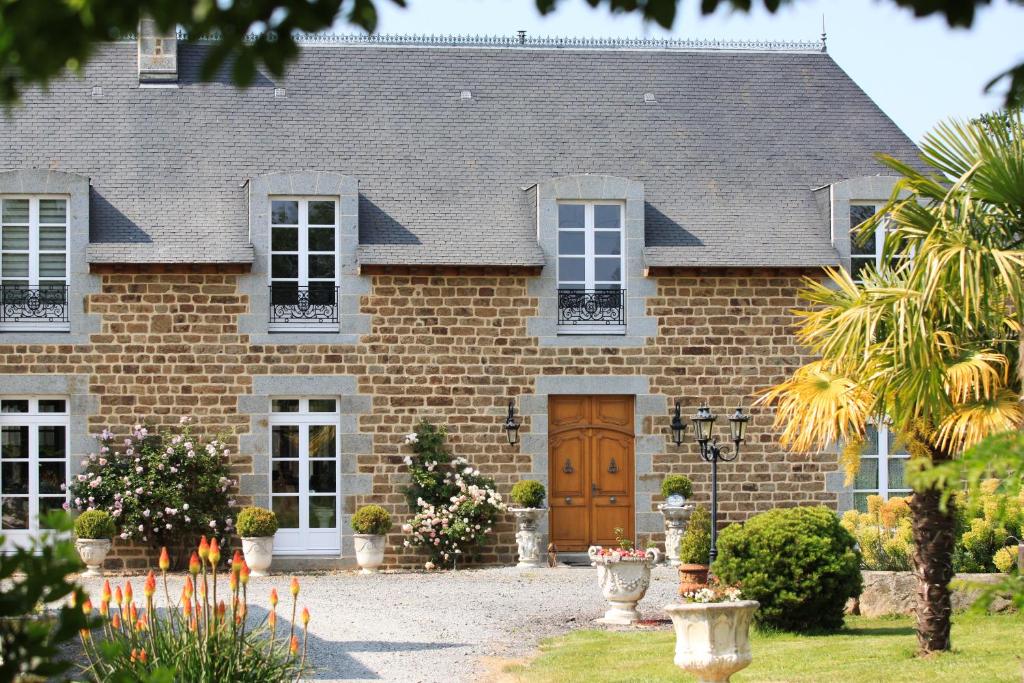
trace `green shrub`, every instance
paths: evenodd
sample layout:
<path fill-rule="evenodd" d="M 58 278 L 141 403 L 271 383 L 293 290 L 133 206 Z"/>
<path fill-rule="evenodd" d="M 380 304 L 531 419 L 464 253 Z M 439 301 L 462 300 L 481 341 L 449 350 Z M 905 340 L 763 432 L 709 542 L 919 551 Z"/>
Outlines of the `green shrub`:
<path fill-rule="evenodd" d="M 718 540 L 718 557 L 711 570 L 725 584 L 740 584 L 745 598 L 759 601 L 761 606 L 755 614 L 757 624 L 788 631 L 834 630 L 842 627 L 845 602 L 862 591 L 861 558 L 852 535 L 841 525 L 835 513 L 824 507 L 797 507 L 773 510 L 753 516 L 744 525 L 735 524 L 724 530 Z"/>
<path fill-rule="evenodd" d="M 711 542 L 711 517 L 709 511 L 702 507 L 697 507 L 691 514 L 687 528 L 680 542 L 679 551 L 679 559 L 684 564 L 708 565 L 709 561 Z"/>
<path fill-rule="evenodd" d="M 661 487 L 661 496 L 666 499 L 673 495 L 678 495 L 688 499 L 692 494 L 692 483 L 690 479 L 684 475 L 670 474 L 663 479 Z"/>
<path fill-rule="evenodd" d="M 83 539 L 112 539 L 116 532 L 114 521 L 109 513 L 99 510 L 87 510 L 79 515 L 74 522 L 74 530 L 77 537 Z"/>
<path fill-rule="evenodd" d="M 351 526 L 354 531 L 359 534 L 384 535 L 392 528 L 392 522 L 390 514 L 383 508 L 378 505 L 368 505 L 358 509 L 351 519 Z"/>
<path fill-rule="evenodd" d="M 988 479 L 980 484 L 980 495 L 958 509 L 957 521 L 958 529 L 958 540 L 954 552 L 954 570 L 960 572 L 994 572 L 998 569 L 994 562 L 995 553 L 1004 545 L 1008 537 L 1021 537 L 1024 526 L 1024 490 L 1014 495 L 1012 491 L 1007 491 L 999 479 Z"/>
<path fill-rule="evenodd" d="M 241 509 L 236 524 L 239 536 L 248 538 L 273 536 L 278 529 L 278 521 L 274 512 L 264 508 L 252 506 Z"/>
<path fill-rule="evenodd" d="M 517 505 L 523 508 L 539 508 L 543 506 L 546 494 L 546 490 L 543 484 L 534 480 L 523 480 L 516 483 L 511 490 L 511 499 Z"/>

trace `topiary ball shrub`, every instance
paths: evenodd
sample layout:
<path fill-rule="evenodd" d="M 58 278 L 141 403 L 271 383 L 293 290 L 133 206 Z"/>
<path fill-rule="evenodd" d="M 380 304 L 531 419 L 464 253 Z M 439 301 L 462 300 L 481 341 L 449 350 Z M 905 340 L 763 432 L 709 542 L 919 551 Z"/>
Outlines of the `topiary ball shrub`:
<path fill-rule="evenodd" d="M 824 507 L 798 507 L 773 510 L 753 516 L 743 524 L 734 524 L 724 530 L 718 538 L 718 557 L 711 570 L 724 585 L 740 584 L 744 598 L 756 600 L 762 605 L 755 615 L 757 625 L 788 631 L 809 631 L 834 630 L 842 627 L 845 604 L 849 598 L 858 596 L 862 590 L 861 559 L 854 537 L 843 527 L 835 513 Z"/>
<path fill-rule="evenodd" d="M 679 551 L 679 559 L 682 564 L 708 565 L 709 561 L 711 542 L 711 518 L 710 513 L 705 507 L 697 507 L 691 514 L 687 528 L 680 542 Z"/>
<path fill-rule="evenodd" d="M 242 509 L 238 516 L 236 526 L 239 537 L 248 538 L 257 538 L 273 536 L 278 529 L 278 521 L 276 515 L 273 511 L 259 507 L 251 506 Z"/>
<path fill-rule="evenodd" d="M 524 508 L 539 508 L 543 506 L 546 494 L 546 490 L 543 484 L 538 481 L 532 480 L 523 480 L 516 483 L 513 487 L 510 495 L 513 502 L 518 506 Z"/>
<path fill-rule="evenodd" d="M 383 535 L 390 531 L 392 524 L 391 516 L 385 509 L 378 505 L 368 505 L 358 509 L 351 519 L 351 527 L 358 534 L 379 535 Z"/>
<path fill-rule="evenodd" d="M 90 510 L 81 513 L 74 521 L 74 530 L 77 537 L 83 539 L 112 539 L 116 532 L 116 527 L 113 518 L 109 513 L 99 510 Z"/>
<path fill-rule="evenodd" d="M 690 479 L 684 475 L 670 474 L 663 479 L 661 487 L 661 496 L 666 499 L 673 495 L 678 495 L 688 499 L 692 494 L 692 483 Z"/>

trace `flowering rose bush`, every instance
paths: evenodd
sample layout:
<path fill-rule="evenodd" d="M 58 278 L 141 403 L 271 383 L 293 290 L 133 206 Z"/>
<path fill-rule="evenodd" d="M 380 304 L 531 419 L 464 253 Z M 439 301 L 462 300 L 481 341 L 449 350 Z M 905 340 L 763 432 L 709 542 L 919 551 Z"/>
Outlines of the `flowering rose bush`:
<path fill-rule="evenodd" d="M 458 559 L 486 540 L 499 513 L 505 511 L 505 505 L 496 490 L 492 479 L 484 476 L 464 458 L 452 456 L 445 443 L 446 430 L 424 421 L 404 441 L 415 452 L 404 460 L 410 471 L 412 482 L 404 491 L 415 516 L 411 523 L 403 525 L 403 531 L 410 537 L 404 545 L 424 548 L 431 556 L 425 568 L 454 567 Z"/>
<path fill-rule="evenodd" d="M 188 418 L 182 418 L 180 429 L 151 435 L 144 426 L 136 425 L 129 436 L 119 440 L 106 428 L 98 437 L 99 451 L 82 460 L 83 470 L 70 484 L 71 506 L 79 510 L 102 510 L 111 514 L 117 527 L 119 539 L 132 539 L 158 546 L 179 547 L 202 534 L 224 536 L 233 529 L 232 504 L 228 491 L 236 483 L 229 476 L 223 459 L 229 454 L 223 443 L 215 439 L 205 443 L 192 435 Z"/>

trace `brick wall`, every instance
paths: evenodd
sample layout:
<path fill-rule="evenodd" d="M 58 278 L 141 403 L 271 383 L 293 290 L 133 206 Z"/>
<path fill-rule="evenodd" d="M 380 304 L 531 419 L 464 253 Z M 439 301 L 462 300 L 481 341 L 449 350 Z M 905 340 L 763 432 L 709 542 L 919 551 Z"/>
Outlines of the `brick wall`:
<path fill-rule="evenodd" d="M 199 428 L 209 434 L 227 434 L 234 445 L 250 428 L 250 416 L 238 411 L 238 397 L 250 392 L 255 375 L 352 375 L 358 377 L 358 391 L 372 398 L 372 410 L 360 418 L 359 431 L 372 435 L 372 452 L 358 455 L 358 472 L 372 475 L 373 494 L 346 499 L 346 512 L 368 502 L 381 503 L 400 518 L 409 513 L 399 489 L 406 483 L 401 438 L 422 418 L 448 424 L 452 448 L 494 477 L 503 492 L 532 468 L 529 456 L 508 445 L 499 424 L 509 398 L 533 392 L 534 378 L 543 375 L 642 375 L 648 377 L 653 392 L 666 394 L 666 413 L 643 424 L 643 433 L 666 434 L 664 450 L 653 458 L 651 479 L 671 471 L 691 476 L 698 500 L 708 499 L 709 470 L 689 443 L 678 449 L 668 442 L 669 403 L 679 397 L 689 414 L 704 399 L 720 414 L 751 403 L 753 393 L 779 380 L 804 359 L 791 335 L 801 271 L 671 271 L 657 275 L 657 294 L 648 301 L 648 314 L 659 319 L 660 334 L 639 348 L 542 347 L 526 333 L 526 318 L 536 314 L 537 300 L 527 295 L 528 274 L 460 272 L 377 274 L 360 308 L 373 319 L 371 332 L 355 345 L 257 345 L 238 333 L 238 316 L 247 311 L 248 301 L 238 290 L 239 270 L 211 268 L 106 269 L 101 292 L 90 296 L 86 308 L 101 317 L 102 329 L 84 346 L 0 345 L 0 373 L 89 374 L 90 392 L 100 397 L 100 413 L 89 418 L 90 431 L 128 426 L 141 419 L 152 425 L 174 425 L 182 413 L 192 413 Z M 747 444 L 738 461 L 720 467 L 720 510 L 729 522 L 772 507 L 809 503 L 835 504 L 835 496 L 825 492 L 824 472 L 835 469 L 834 456 L 800 457 L 779 450 L 769 429 L 771 416 L 755 409 Z M 483 562 L 512 562 L 515 536 L 510 522 L 496 527 L 496 543 L 484 553 Z M 419 565 L 423 558 L 401 550 L 400 534 L 390 536 L 389 564 Z M 115 560 L 135 567 L 144 562 L 141 549 L 118 546 Z M 242 452 L 232 457 L 232 469 L 239 474 L 251 472 L 252 461 Z M 527 419 L 522 434 L 534 428 Z"/>

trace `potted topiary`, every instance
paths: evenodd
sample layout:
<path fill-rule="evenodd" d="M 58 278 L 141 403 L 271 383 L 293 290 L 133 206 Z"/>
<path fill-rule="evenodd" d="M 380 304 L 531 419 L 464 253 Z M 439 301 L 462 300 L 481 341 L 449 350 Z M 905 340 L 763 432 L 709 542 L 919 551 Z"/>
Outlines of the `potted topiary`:
<path fill-rule="evenodd" d="M 383 562 L 385 549 L 385 536 L 392 527 L 392 521 L 389 513 L 379 505 L 368 505 L 358 509 L 351 519 L 351 527 L 356 532 L 353 537 L 357 561 L 363 574 L 377 573 L 378 569 Z"/>
<path fill-rule="evenodd" d="M 244 508 L 239 514 L 236 525 L 237 531 L 241 539 L 244 557 L 251 574 L 255 576 L 266 576 L 272 561 L 273 553 L 273 537 L 278 529 L 278 521 L 274 512 L 264 508 L 252 506 Z"/>
<path fill-rule="evenodd" d="M 622 537 L 623 530 L 618 527 L 615 531 L 619 546 L 615 548 L 606 548 L 599 546 L 591 546 L 588 551 L 592 565 L 597 569 L 598 579 L 604 598 L 609 604 L 609 608 L 603 617 L 595 620 L 599 623 L 617 625 L 630 625 L 640 620 L 637 604 L 645 595 L 650 583 L 651 568 L 659 561 L 659 551 L 655 548 L 641 550 L 634 547 L 632 541 Z"/>
<path fill-rule="evenodd" d="M 541 533 L 538 528 L 539 522 L 545 511 L 544 504 L 546 490 L 543 484 L 534 480 L 521 480 L 514 485 L 511 491 L 511 498 L 515 506 L 508 508 L 515 516 L 518 528 L 516 536 L 519 556 L 518 568 L 538 568 L 544 566 L 541 557 Z"/>
<path fill-rule="evenodd" d="M 88 510 L 83 512 L 75 519 L 74 526 L 76 537 L 76 547 L 82 560 L 87 568 L 82 576 L 103 576 L 102 566 L 111 548 L 113 535 L 117 532 L 112 516 L 108 513 L 100 510 Z"/>
<path fill-rule="evenodd" d="M 679 566 L 679 547 L 685 528 L 686 523 L 692 512 L 694 506 L 685 504 L 687 500 L 692 494 L 692 481 L 684 475 L 670 474 L 662 480 L 661 493 L 665 501 L 657 506 L 664 519 L 666 561 L 673 566 Z"/>
<path fill-rule="evenodd" d="M 707 585 L 711 544 L 711 518 L 707 508 L 697 507 L 691 514 L 688 526 L 680 541 L 679 548 L 679 556 L 680 594 L 692 593 Z"/>

